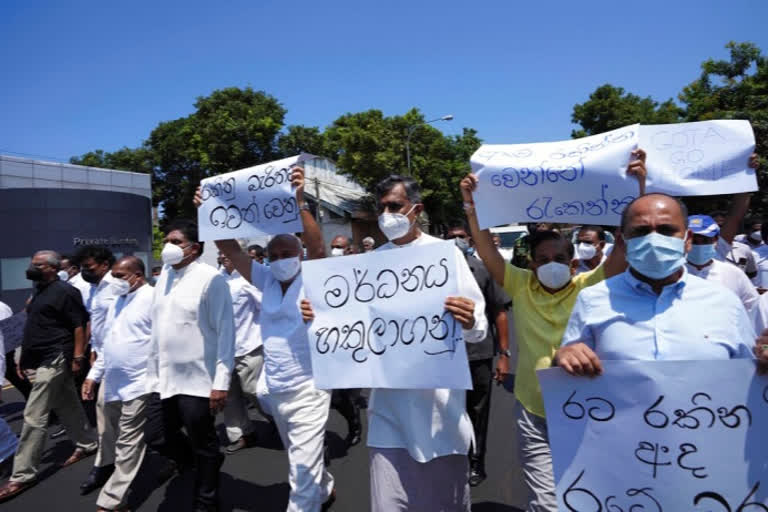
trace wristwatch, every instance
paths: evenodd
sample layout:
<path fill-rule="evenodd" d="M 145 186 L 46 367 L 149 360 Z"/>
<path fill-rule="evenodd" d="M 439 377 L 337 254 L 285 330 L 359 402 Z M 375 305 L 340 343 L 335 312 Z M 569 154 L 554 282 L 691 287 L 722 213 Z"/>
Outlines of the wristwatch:
<path fill-rule="evenodd" d="M 509 358 L 513 357 L 512 356 L 512 352 L 508 349 L 506 349 L 500 351 L 500 355 L 503 355 Z"/>

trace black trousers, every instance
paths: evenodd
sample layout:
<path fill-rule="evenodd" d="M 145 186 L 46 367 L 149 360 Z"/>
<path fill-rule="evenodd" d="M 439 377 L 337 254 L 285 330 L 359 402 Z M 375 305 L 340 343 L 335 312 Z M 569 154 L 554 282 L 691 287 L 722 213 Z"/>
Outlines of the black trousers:
<path fill-rule="evenodd" d="M 184 395 L 178 395 L 161 401 L 158 394 L 151 394 L 146 410 L 145 438 L 149 447 L 176 462 L 180 469 L 195 465 L 195 510 L 216 511 L 218 507 L 219 470 L 224 458 L 219 451 L 219 445 L 214 425 L 214 416 L 210 411 L 208 398 Z M 187 433 L 182 432 L 182 426 Z"/>
<path fill-rule="evenodd" d="M 32 384 L 28 380 L 20 379 L 17 373 L 17 366 L 15 360 L 15 354 L 13 351 L 5 354 L 6 368 L 5 377 L 24 397 L 26 402 L 29 397 L 32 388 Z"/>
<path fill-rule="evenodd" d="M 473 361 L 469 361 L 471 376 L 474 390 L 467 390 L 466 401 L 466 407 L 475 432 L 475 444 L 470 450 L 470 459 L 483 466 L 486 452 L 486 448 L 489 419 L 493 373 L 493 358 Z"/>
<path fill-rule="evenodd" d="M 360 430 L 361 426 L 360 408 L 358 402 L 360 395 L 360 389 L 352 388 L 354 389 L 343 389 L 333 390 L 332 394 L 331 407 L 337 410 L 344 417 L 347 422 L 350 435 L 353 430 Z"/>

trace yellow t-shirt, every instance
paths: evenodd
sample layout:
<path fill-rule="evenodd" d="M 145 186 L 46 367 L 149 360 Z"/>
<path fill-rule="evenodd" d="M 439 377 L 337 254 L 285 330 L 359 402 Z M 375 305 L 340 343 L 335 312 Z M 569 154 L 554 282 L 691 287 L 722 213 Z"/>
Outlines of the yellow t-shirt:
<path fill-rule="evenodd" d="M 517 398 L 529 412 L 540 417 L 545 417 L 545 410 L 536 370 L 550 367 L 554 356 L 561 343 L 564 332 L 578 294 L 582 289 L 605 280 L 605 273 L 602 265 L 595 270 L 574 276 L 568 286 L 553 294 L 543 289 L 534 273 L 526 269 L 521 269 L 506 262 L 505 271 L 504 289 L 512 300 L 516 340 L 519 352 L 515 383 L 515 393 Z"/>

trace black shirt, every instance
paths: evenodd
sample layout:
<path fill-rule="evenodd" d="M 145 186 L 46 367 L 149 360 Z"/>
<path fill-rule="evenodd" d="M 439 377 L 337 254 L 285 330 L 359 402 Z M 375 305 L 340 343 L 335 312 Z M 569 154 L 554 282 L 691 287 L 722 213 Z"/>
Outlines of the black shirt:
<path fill-rule="evenodd" d="M 35 369 L 42 365 L 49 364 L 62 353 L 69 360 L 73 358 L 74 342 L 74 330 L 78 327 L 85 327 L 88 320 L 88 314 L 83 304 L 80 291 L 59 279 L 38 286 L 27 308 L 27 320 L 24 331 L 22 346 L 21 367 L 27 369 Z"/>
<path fill-rule="evenodd" d="M 481 260 L 473 256 L 468 256 L 466 260 L 476 280 L 485 300 L 485 311 L 489 326 L 486 337 L 481 343 L 466 343 L 468 359 L 472 361 L 493 358 L 495 349 L 497 335 L 495 321 L 497 314 L 511 305 L 511 300 L 503 289 L 492 278 Z"/>

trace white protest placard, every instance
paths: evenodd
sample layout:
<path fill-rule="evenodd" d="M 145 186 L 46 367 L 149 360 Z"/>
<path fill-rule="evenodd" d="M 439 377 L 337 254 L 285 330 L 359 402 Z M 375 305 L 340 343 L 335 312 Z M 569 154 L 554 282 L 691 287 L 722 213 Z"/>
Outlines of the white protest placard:
<path fill-rule="evenodd" d="M 577 512 L 695 511 L 750 512 L 768 511 L 768 377 L 757 375 L 753 360 L 712 360 L 708 361 L 603 361 L 604 375 L 594 378 L 569 376 L 559 368 L 538 371 L 546 409 L 548 430 L 557 487 L 558 510 Z"/>
<path fill-rule="evenodd" d="M 2 341 L 4 353 L 11 352 L 21 345 L 27 318 L 27 314 L 25 310 L 0 321 L 0 341 Z"/>
<path fill-rule="evenodd" d="M 663 192 L 668 194 L 686 196 L 728 194 L 758 190 L 755 170 L 748 167 L 748 159 L 755 149 L 754 135 L 750 122 L 743 120 L 714 120 L 699 122 L 658 125 L 642 125 L 639 132 L 640 146 L 647 152 L 648 192 Z"/>
<path fill-rule="evenodd" d="M 316 316 L 309 329 L 310 346 L 315 386 L 324 389 L 355 388 L 396 388 L 419 389 L 438 388 L 471 389 L 471 381 L 461 326 L 444 307 L 446 297 L 457 294 L 457 259 L 460 255 L 452 242 L 440 242 L 415 247 L 307 261 L 301 266 L 306 296 L 312 304 Z"/>
<path fill-rule="evenodd" d="M 620 215 L 624 208 L 639 192 L 637 179 L 625 175 L 631 153 L 638 145 L 638 124 L 605 133 L 574 140 L 546 143 L 503 145 L 482 145 L 471 157 L 472 168 L 479 181 L 474 197 L 480 227 L 485 228 L 513 222 L 557 222 L 603 224 L 619 224 Z"/>
<path fill-rule="evenodd" d="M 299 210 L 290 180 L 290 169 L 301 162 L 316 157 L 306 154 L 296 156 L 271 162 L 205 179 L 201 181 L 201 191 L 203 202 L 198 211 L 199 236 L 201 241 L 241 238 L 299 232 L 303 231 Z"/>

